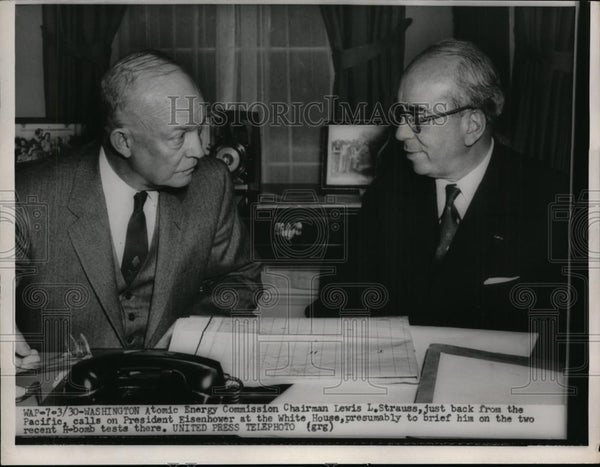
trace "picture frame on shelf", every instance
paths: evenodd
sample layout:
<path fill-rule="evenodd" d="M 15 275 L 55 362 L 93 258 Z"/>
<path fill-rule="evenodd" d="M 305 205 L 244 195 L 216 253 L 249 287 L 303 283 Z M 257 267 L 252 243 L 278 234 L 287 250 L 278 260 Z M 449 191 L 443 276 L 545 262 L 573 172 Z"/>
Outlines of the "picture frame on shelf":
<path fill-rule="evenodd" d="M 323 128 L 323 151 L 322 188 L 326 190 L 337 190 L 364 189 L 371 183 L 375 175 L 378 155 L 385 145 L 389 135 L 388 126 L 371 124 L 348 124 L 331 122 Z"/>

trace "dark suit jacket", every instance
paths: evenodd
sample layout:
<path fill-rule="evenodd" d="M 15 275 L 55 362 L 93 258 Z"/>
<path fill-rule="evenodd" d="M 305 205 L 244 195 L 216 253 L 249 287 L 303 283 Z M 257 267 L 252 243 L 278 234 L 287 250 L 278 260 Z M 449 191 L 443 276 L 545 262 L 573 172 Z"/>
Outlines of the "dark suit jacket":
<path fill-rule="evenodd" d="M 372 313 L 409 315 L 410 324 L 527 331 L 529 316 L 513 286 L 528 283 L 546 284 L 564 281 L 557 266 L 549 262 L 549 234 L 553 233 L 554 246 L 567 248 L 566 237 L 556 226 L 551 230 L 549 223 L 549 209 L 557 194 L 567 193 L 567 186 L 562 176 L 550 171 L 496 143 L 489 166 L 443 261 L 438 265 L 434 264 L 433 257 L 439 236 L 439 229 L 434 179 L 415 174 L 409 161 L 401 154 L 396 154 L 389 167 L 377 177 L 365 194 L 358 224 L 358 244 L 349 251 L 357 251 L 347 268 L 337 280 L 367 284 L 374 282 L 383 284 L 389 293 L 388 305 Z M 329 313 L 318 303 L 313 311 L 316 315 Z"/>
<path fill-rule="evenodd" d="M 93 145 L 72 156 L 17 170 L 16 187 L 23 221 L 17 224 L 17 244 L 18 250 L 17 273 L 19 277 L 17 322 L 30 341 L 46 348 L 59 348 L 63 342 L 48 342 L 56 339 L 41 319 L 51 315 L 69 320 L 70 332 L 76 337 L 82 331 L 93 348 L 118 348 L 124 345 L 123 324 L 117 294 L 111 237 L 98 166 L 99 146 Z M 200 160 L 192 181 L 187 188 L 160 192 L 158 211 L 158 252 L 153 294 L 144 345 L 152 348 L 177 317 L 197 313 L 226 312 L 232 309 L 252 309 L 260 286 L 260 264 L 252 262 L 252 253 L 245 230 L 237 214 L 230 177 L 224 164 L 214 159 L 206 157 Z M 213 300 L 210 293 L 222 287 L 233 289 L 238 296 L 238 303 L 228 302 L 226 293 L 223 300 Z M 39 204 L 42 216 L 34 214 Z"/>

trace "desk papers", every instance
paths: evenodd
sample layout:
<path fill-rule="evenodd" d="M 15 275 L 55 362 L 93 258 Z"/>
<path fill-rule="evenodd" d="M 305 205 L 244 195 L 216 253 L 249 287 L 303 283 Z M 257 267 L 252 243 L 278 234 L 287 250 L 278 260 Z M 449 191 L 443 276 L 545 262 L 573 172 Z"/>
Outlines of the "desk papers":
<path fill-rule="evenodd" d="M 180 318 L 176 323 L 169 350 L 211 358 L 220 362 L 225 372 L 240 379 L 246 384 L 292 384 L 298 382 L 312 380 L 364 381 L 372 379 L 393 383 L 400 382 L 418 382 L 418 369 L 407 317 L 368 318 L 364 317 L 322 318 L 317 319 L 295 318 L 227 317 L 196 317 Z"/>

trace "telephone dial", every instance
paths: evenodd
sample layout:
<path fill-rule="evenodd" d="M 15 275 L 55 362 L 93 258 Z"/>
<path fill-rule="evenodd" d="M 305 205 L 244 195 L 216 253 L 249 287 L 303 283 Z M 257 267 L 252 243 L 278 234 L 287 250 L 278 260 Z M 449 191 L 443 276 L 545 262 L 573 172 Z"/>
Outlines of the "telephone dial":
<path fill-rule="evenodd" d="M 241 381 L 223 373 L 220 363 L 210 359 L 197 356 L 159 350 L 114 352 L 78 362 L 71 369 L 67 376 L 44 401 L 44 405 L 143 404 L 172 404 L 237 403 L 243 386 Z"/>

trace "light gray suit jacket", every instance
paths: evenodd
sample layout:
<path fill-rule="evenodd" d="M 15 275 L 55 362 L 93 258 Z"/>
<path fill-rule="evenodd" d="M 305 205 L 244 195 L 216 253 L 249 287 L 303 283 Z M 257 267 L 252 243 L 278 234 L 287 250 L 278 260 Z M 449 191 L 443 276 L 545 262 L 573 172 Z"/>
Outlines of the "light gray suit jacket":
<path fill-rule="evenodd" d="M 125 345 L 123 319 L 118 299 L 111 236 L 98 165 L 99 145 L 90 145 L 72 156 L 57 159 L 17 170 L 16 183 L 19 219 L 17 227 L 17 323 L 27 339 L 35 346 L 48 350 L 62 348 L 66 330 L 76 337 L 82 331 L 93 348 L 119 348 Z M 144 343 L 145 347 L 153 347 L 177 317 L 193 314 L 218 313 L 254 309 L 256 300 L 261 291 L 260 264 L 255 262 L 245 229 L 237 214 L 230 177 L 224 164 L 213 158 L 204 157 L 200 160 L 192 181 L 187 188 L 160 192 L 158 212 L 158 252 L 154 288 Z"/>

